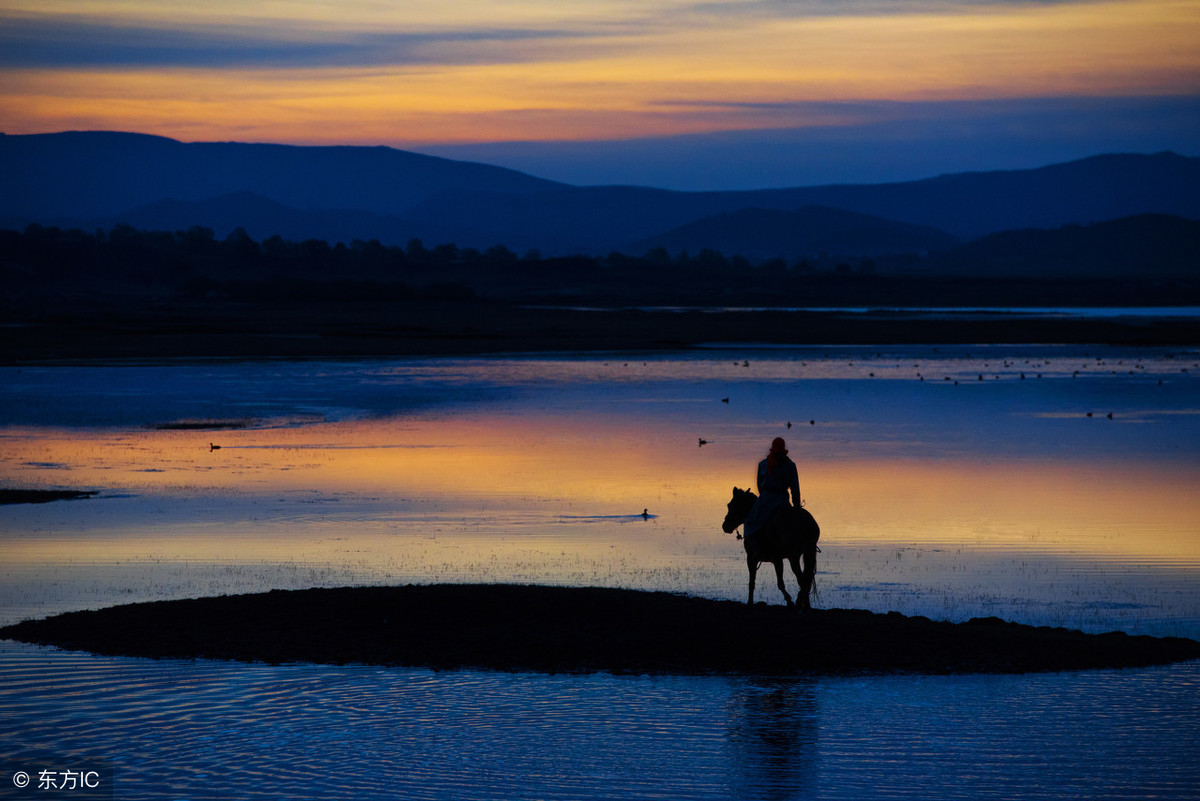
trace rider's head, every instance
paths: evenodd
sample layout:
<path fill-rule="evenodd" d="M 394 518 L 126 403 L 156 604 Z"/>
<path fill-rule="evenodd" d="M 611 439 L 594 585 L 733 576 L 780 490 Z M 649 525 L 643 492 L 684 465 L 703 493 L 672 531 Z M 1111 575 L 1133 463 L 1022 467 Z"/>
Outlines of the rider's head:
<path fill-rule="evenodd" d="M 788 454 L 784 439 L 781 437 L 776 437 L 772 442 L 770 451 L 767 458 L 768 473 L 772 471 L 780 464 L 780 459 Z"/>

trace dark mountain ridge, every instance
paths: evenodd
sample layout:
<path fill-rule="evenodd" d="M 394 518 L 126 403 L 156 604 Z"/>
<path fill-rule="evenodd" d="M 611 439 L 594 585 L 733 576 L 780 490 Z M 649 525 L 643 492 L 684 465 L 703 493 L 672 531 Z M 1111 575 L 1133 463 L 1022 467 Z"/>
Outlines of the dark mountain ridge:
<path fill-rule="evenodd" d="M 802 210 L 818 207 L 876 218 L 872 224 L 818 248 L 862 256 L 902 249 L 903 238 L 924 229 L 907 247 L 920 251 L 1009 230 L 1080 225 L 1148 213 L 1200 219 L 1200 160 L 1171 153 L 1106 155 L 1034 169 L 953 174 L 912 182 L 716 192 L 683 192 L 631 186 L 573 187 L 493 166 L 431 157 L 384 147 L 315 147 L 230 143 L 183 143 L 162 137 L 112 132 L 73 132 L 0 137 L 0 222 L 15 229 L 32 222 L 91 230 L 127 223 L 143 229 L 185 230 L 197 225 L 212 228 L 221 239 L 238 226 L 259 240 L 278 234 L 290 239 L 361 240 L 401 246 L 413 238 L 480 249 L 502 243 L 517 252 L 536 249 L 547 255 L 634 253 L 651 242 L 796 258 L 813 250 L 813 236 L 800 236 Z M 683 236 L 689 231 L 710 237 L 711 245 Z M 727 240 L 711 239 L 723 225 Z"/>
<path fill-rule="evenodd" d="M 1200 221 L 1165 214 L 1143 214 L 1086 225 L 1067 225 L 1052 229 L 1026 229 L 995 233 L 957 247 L 928 259 L 929 272 L 977 276 L 1089 278 L 1144 276 L 1200 276 Z"/>
<path fill-rule="evenodd" d="M 949 174 L 919 181 L 871 185 L 825 186 L 783 191 L 792 203 L 801 198 L 813 205 L 825 205 L 917 224 L 934 226 L 967 240 L 1003 230 L 1054 227 L 1113 219 L 1144 213 L 1161 213 L 1200 218 L 1200 159 L 1165 152 L 1154 154 L 1108 154 L 1032 169 Z"/>
<path fill-rule="evenodd" d="M 774 209 L 749 208 L 704 218 L 634 244 L 631 249 L 633 253 L 642 253 L 654 248 L 663 248 L 672 253 L 708 248 L 727 254 L 739 254 L 753 261 L 782 256 L 804 257 L 826 254 L 850 254 L 865 256 L 901 253 L 918 253 L 949 248 L 958 243 L 957 238 L 934 228 L 909 224 L 844 210 L 813 206 L 790 211 Z"/>
<path fill-rule="evenodd" d="M 952 174 L 920 181 L 867 185 L 838 185 L 765 190 L 710 192 L 680 192 L 642 187 L 575 187 L 505 199 L 490 193 L 449 193 L 433 197 L 409 212 L 419 219 L 467 219 L 507 233 L 515 241 L 537 235 L 545 248 L 600 252 L 616 247 L 620 249 L 706 217 L 753 208 L 793 211 L 812 206 L 835 208 L 943 231 L 965 240 L 1005 230 L 1080 224 L 1146 213 L 1161 213 L 1200 218 L 1200 159 L 1163 152 L 1155 155 L 1122 154 L 1097 156 L 1080 161 L 1028 170 Z"/>
<path fill-rule="evenodd" d="M 103 218 L 167 198 L 196 201 L 248 191 L 300 209 L 362 210 L 379 215 L 400 215 L 420 201 L 442 192 L 485 191 L 517 195 L 548 190 L 562 185 L 504 168 L 438 158 L 385 147 L 308 147 L 269 144 L 219 143 L 184 143 L 164 137 L 118 132 L 69 132 L 23 136 L 0 136 L 0 168 L 7 190 L 0 199 L 0 216 Z"/>
<path fill-rule="evenodd" d="M 251 192 L 237 192 L 197 201 L 164 199 L 104 218 L 94 218 L 81 225 L 67 221 L 50 221 L 62 227 L 107 230 L 122 223 L 145 231 L 177 231 L 197 226 L 211 229 L 221 240 L 239 228 L 258 241 L 277 235 L 288 241 L 323 240 L 329 243 L 378 240 L 390 244 L 403 244 L 414 238 L 421 238 L 432 243 L 467 241 L 479 238 L 479 234 L 467 226 L 448 223 L 418 221 L 363 211 L 339 209 L 313 210 L 298 209 Z"/>

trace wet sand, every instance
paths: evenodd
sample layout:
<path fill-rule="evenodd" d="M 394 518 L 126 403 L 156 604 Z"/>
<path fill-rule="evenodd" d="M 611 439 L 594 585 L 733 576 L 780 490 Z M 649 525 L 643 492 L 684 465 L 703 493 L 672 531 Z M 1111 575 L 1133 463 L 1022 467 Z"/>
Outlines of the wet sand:
<path fill-rule="evenodd" d="M 65 614 L 0 629 L 0 637 L 104 654 L 161 658 L 206 658 L 272 663 L 305 662 L 332 664 L 359 663 L 444 669 L 471 668 L 552 673 L 677 674 L 748 674 L 1007 673 L 1146 666 L 1200 658 L 1200 641 L 1112 633 L 1096 635 L 1058 628 L 1034 627 L 985 618 L 958 624 L 856 610 L 822 609 L 803 615 L 785 607 L 710 600 L 660 592 L 496 584 L 315 589 L 136 604 Z"/>

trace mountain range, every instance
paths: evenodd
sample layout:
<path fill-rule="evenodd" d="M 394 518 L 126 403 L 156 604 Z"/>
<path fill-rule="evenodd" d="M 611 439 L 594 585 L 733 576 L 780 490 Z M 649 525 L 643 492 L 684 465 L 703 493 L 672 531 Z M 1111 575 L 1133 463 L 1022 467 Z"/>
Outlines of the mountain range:
<path fill-rule="evenodd" d="M 113 131 L 0 136 L 0 227 L 19 229 L 30 223 L 93 230 L 123 223 L 146 230 L 185 230 L 196 225 L 213 229 L 222 239 L 238 227 L 257 240 L 277 235 L 289 240 L 370 241 L 399 246 L 413 239 L 480 249 L 502 243 L 516 251 L 535 249 L 547 255 L 713 249 L 754 259 L 801 258 L 821 254 L 871 258 L 896 253 L 955 252 L 969 261 L 971 246 L 983 241 L 977 260 L 1005 273 L 1028 260 L 1028 248 L 1063 247 L 1102 254 L 1115 245 L 1095 247 L 1096 223 L 1157 214 L 1122 229 L 1104 229 L 1106 236 L 1127 235 L 1120 248 L 1135 250 L 1147 235 L 1173 238 L 1162 247 L 1185 266 L 1195 251 L 1196 226 L 1185 224 L 1200 217 L 1200 159 L 1174 154 L 1109 154 L 1035 169 L 951 174 L 913 182 L 714 192 L 683 192 L 632 186 L 576 187 L 490 165 L 444 159 L 383 147 L 312 147 L 233 143 L 184 143 L 161 137 Z M 1049 243 L 1026 229 L 1064 229 L 1071 230 Z M 1183 220 L 1164 224 L 1162 214 Z"/>

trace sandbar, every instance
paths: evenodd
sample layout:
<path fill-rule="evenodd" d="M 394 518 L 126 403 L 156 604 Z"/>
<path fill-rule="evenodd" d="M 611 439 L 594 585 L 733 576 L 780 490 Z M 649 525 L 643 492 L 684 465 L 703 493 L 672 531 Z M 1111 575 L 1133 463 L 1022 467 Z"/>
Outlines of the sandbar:
<path fill-rule="evenodd" d="M 394 586 L 324 588 L 129 604 L 26 621 L 0 629 L 0 637 L 108 655 L 281 663 L 365 664 L 450 669 L 480 669 L 538 673 L 833 675 L 896 673 L 1013 673 L 1150 666 L 1200 658 L 1200 641 L 1114 633 L 1090 634 L 1061 628 L 1037 627 L 988 618 L 953 623 L 916 616 L 845 609 L 818 609 L 804 615 L 781 605 L 748 604 L 655 591 L 504 584 L 439 584 Z"/>
<path fill-rule="evenodd" d="M 16 489 L 0 488 L 0 505 L 19 504 L 46 503 L 63 500 L 76 500 L 89 498 L 97 494 L 93 491 L 59 490 Z"/>

